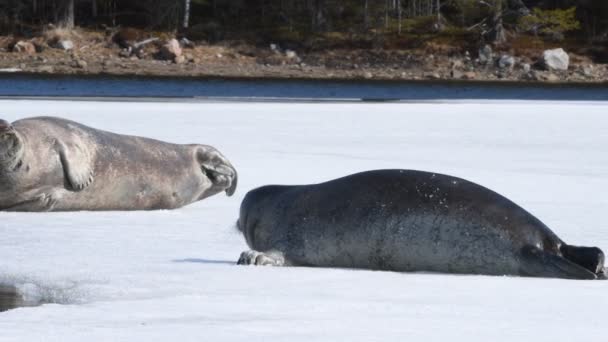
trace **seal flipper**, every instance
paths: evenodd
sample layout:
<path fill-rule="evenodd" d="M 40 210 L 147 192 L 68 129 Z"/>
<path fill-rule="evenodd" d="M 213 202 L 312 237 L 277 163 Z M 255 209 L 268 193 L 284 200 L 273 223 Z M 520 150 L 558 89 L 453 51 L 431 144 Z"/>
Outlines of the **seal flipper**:
<path fill-rule="evenodd" d="M 559 248 L 565 258 L 577 264 L 582 266 L 592 272 L 596 274 L 602 273 L 604 269 L 605 256 L 601 249 L 594 247 L 585 247 L 573 246 L 564 244 Z"/>
<path fill-rule="evenodd" d="M 284 266 L 288 264 L 283 253 L 275 250 L 270 251 L 266 252 L 260 252 L 253 250 L 250 250 L 242 252 L 236 265 L 247 265 L 270 266 Z"/>
<path fill-rule="evenodd" d="M 555 254 L 546 252 L 535 246 L 529 245 L 522 248 L 521 253 L 521 262 L 520 271 L 522 275 L 536 277 L 549 277 L 571 279 L 579 279 L 592 280 L 597 279 L 596 274 L 577 264 L 565 258 Z"/>
<path fill-rule="evenodd" d="M 92 159 L 90 153 L 85 148 L 78 144 L 65 144 L 59 141 L 56 141 L 56 148 L 60 158 L 64 172 L 69 184 L 74 191 L 80 191 L 87 187 L 94 179 L 92 164 Z"/>

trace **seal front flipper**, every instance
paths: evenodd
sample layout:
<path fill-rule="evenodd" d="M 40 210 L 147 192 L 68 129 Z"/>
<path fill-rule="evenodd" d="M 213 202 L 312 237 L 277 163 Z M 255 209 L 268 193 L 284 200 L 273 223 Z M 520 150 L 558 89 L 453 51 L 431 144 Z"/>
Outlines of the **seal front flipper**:
<path fill-rule="evenodd" d="M 74 143 L 64 143 L 56 139 L 55 145 L 58 152 L 67 182 L 73 191 L 81 191 L 93 182 L 94 176 L 93 174 L 92 159 L 90 151 L 82 144 Z"/>
<path fill-rule="evenodd" d="M 209 179 L 215 187 L 221 188 L 227 192 L 225 193 L 229 196 L 233 195 L 236 189 L 238 179 L 236 170 L 226 158 L 216 149 L 210 146 L 204 145 L 196 145 L 196 158 L 200 164 L 203 172 Z"/>
<path fill-rule="evenodd" d="M 569 279 L 581 279 L 590 280 L 597 279 L 597 275 L 583 267 L 561 256 L 547 252 L 535 246 L 528 245 L 522 248 L 521 253 L 521 262 L 520 271 L 522 275 L 534 277 L 553 277 Z"/>
<path fill-rule="evenodd" d="M 237 263 L 239 265 L 247 265 L 270 266 L 285 266 L 286 264 L 285 258 L 282 252 L 276 251 L 275 250 L 263 253 L 253 250 L 248 250 L 241 253 L 240 257 Z"/>

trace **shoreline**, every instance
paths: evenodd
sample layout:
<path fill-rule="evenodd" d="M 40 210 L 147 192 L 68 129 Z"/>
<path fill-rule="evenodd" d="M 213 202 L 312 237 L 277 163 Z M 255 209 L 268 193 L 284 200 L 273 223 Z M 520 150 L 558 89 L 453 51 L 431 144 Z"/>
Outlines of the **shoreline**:
<path fill-rule="evenodd" d="M 589 88 L 608 88 L 608 79 L 603 80 L 583 81 L 579 80 L 573 81 L 553 81 L 531 80 L 501 79 L 476 79 L 468 80 L 464 79 L 442 78 L 437 79 L 425 78 L 371 78 L 342 76 L 322 77 L 299 75 L 295 76 L 291 75 L 284 76 L 278 75 L 240 75 L 208 74 L 183 75 L 128 73 L 113 73 L 109 72 L 91 73 L 87 72 L 59 73 L 50 73 L 30 71 L 15 71 L 7 72 L 0 70 L 0 80 L 9 79 L 63 80 L 79 79 L 84 80 L 120 80 L 143 81 L 147 80 L 160 81 L 183 81 L 187 82 L 206 81 L 214 81 L 257 82 L 266 83 L 279 82 L 308 83 L 325 82 L 364 85 L 384 84 L 405 85 L 434 85 L 457 86 L 473 86 L 486 85 L 509 88 L 524 86 L 534 88 L 559 88 L 566 87 Z"/>

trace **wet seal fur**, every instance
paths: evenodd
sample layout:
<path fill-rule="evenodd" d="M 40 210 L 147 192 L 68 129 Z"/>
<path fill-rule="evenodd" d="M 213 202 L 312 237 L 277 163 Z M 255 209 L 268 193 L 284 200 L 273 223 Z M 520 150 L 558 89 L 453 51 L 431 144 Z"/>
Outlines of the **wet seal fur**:
<path fill-rule="evenodd" d="M 258 188 L 248 192 L 241 205 L 238 225 L 251 249 L 242 253 L 238 264 L 335 267 L 412 272 L 419 271 L 465 274 L 508 275 L 578 279 L 605 279 L 604 253 L 597 247 L 579 247 L 566 244 L 544 224 L 525 210 L 503 196 L 477 184 L 451 176 L 412 170 L 379 170 L 360 173 L 316 185 L 286 186 L 272 185 Z"/>
<path fill-rule="evenodd" d="M 37 117 L 18 120 L 12 124 L 0 119 L 0 210 L 13 211 L 121 210 L 174 209 L 224 191 L 230 196 L 234 193 L 237 183 L 237 174 L 235 169 L 225 157 L 213 147 L 205 145 L 179 145 L 146 138 L 116 134 L 96 129 L 68 120 L 52 117 Z"/>

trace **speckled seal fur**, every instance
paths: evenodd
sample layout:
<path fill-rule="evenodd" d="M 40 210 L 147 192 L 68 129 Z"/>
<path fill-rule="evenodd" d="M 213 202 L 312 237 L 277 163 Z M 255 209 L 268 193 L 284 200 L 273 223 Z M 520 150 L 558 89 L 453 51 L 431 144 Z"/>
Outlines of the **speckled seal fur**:
<path fill-rule="evenodd" d="M 421 271 L 464 274 L 513 275 L 578 279 L 592 279 L 605 278 L 604 255 L 599 248 L 571 246 L 565 243 L 545 225 L 531 214 L 508 199 L 486 188 L 463 179 L 441 174 L 409 170 L 379 170 L 360 173 L 320 184 L 296 186 L 265 186 L 250 191 L 243 200 L 237 224 L 251 249 L 241 254 L 238 264 L 313 266 L 351 268 L 413 272 Z"/>

